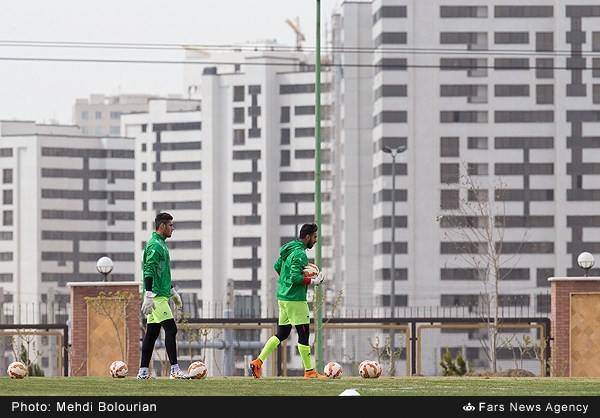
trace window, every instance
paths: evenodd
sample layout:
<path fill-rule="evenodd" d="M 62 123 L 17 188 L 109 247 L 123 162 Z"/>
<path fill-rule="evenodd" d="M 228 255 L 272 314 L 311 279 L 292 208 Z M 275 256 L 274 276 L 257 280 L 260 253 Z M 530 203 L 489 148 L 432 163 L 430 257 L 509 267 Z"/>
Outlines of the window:
<path fill-rule="evenodd" d="M 109 131 L 111 135 L 119 135 L 120 133 L 120 126 L 110 126 L 110 127 Z"/>
<path fill-rule="evenodd" d="M 536 78 L 553 78 L 554 74 L 553 65 L 554 67 L 554 60 L 551 58 L 536 58 Z"/>
<path fill-rule="evenodd" d="M 110 114 L 110 119 L 115 120 L 120 118 L 121 114 L 121 112 L 117 111 L 111 111 Z"/>
<path fill-rule="evenodd" d="M 290 129 L 288 128 L 282 128 L 281 131 L 281 135 L 280 144 L 283 145 L 289 145 L 290 143 Z"/>
<path fill-rule="evenodd" d="M 290 107 L 288 106 L 281 107 L 280 123 L 289 123 L 290 121 Z"/>
<path fill-rule="evenodd" d="M 488 138 L 486 137 L 468 137 L 467 141 L 467 145 L 468 149 L 488 149 Z"/>
<path fill-rule="evenodd" d="M 441 190 L 441 209 L 459 209 L 459 190 Z"/>
<path fill-rule="evenodd" d="M 12 184 L 13 182 L 13 170 L 11 169 L 3 169 L 3 183 L 6 184 Z"/>
<path fill-rule="evenodd" d="M 244 145 L 245 143 L 245 130 L 243 129 L 234 129 L 233 132 L 233 144 L 236 145 Z"/>
<path fill-rule="evenodd" d="M 442 137 L 440 140 L 440 157 L 459 157 L 459 137 Z"/>
<path fill-rule="evenodd" d="M 6 226 L 12 226 L 13 224 L 13 211 L 11 210 L 5 210 L 3 213 L 3 225 Z"/>
<path fill-rule="evenodd" d="M 547 85 L 536 85 L 536 104 L 554 104 L 554 84 L 549 84 Z M 598 103 L 597 101 L 593 103 Z"/>
<path fill-rule="evenodd" d="M 98 119 L 102 119 L 102 112 L 100 111 L 96 111 L 95 114 L 95 119 L 98 120 Z"/>
<path fill-rule="evenodd" d="M 13 203 L 13 191 L 11 190 L 4 190 L 3 193 L 3 204 L 6 205 L 12 205 Z"/>
<path fill-rule="evenodd" d="M 291 165 L 290 164 L 290 151 L 288 150 L 282 150 L 281 153 L 281 157 L 280 166 L 282 167 Z"/>
<path fill-rule="evenodd" d="M 88 120 L 89 118 L 89 112 L 87 111 L 83 111 L 81 114 L 82 119 L 84 120 Z"/>
<path fill-rule="evenodd" d="M 308 105 L 310 106 L 295 106 L 294 111 L 296 116 L 297 115 L 314 115 L 315 113 L 315 106 Z"/>
<path fill-rule="evenodd" d="M 494 38 L 495 44 L 529 44 L 529 32 L 494 32 Z"/>
<path fill-rule="evenodd" d="M 440 165 L 440 183 L 458 183 L 460 175 L 460 171 L 459 164 L 451 163 L 444 163 Z"/>
<path fill-rule="evenodd" d="M 236 102 L 240 102 L 244 101 L 244 90 L 245 90 L 244 86 L 234 86 L 233 91 L 233 101 Z"/>
<path fill-rule="evenodd" d="M 233 123 L 243 123 L 244 121 L 244 108 L 242 107 L 237 107 L 233 109 L 234 111 Z"/>

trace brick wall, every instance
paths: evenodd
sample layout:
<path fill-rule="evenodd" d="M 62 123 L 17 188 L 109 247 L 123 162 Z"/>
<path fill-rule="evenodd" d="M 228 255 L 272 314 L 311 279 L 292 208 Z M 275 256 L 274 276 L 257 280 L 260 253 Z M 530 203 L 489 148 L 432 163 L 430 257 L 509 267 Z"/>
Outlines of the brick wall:
<path fill-rule="evenodd" d="M 558 376 L 571 376 L 570 361 L 570 338 L 571 296 L 572 293 L 596 293 L 600 291 L 600 277 L 553 277 L 549 279 L 551 283 L 551 334 L 553 338 L 551 342 L 552 370 L 552 374 Z"/>
<path fill-rule="evenodd" d="M 84 297 L 97 297 L 102 291 L 106 294 L 117 292 L 131 292 L 134 296 L 126 309 L 127 325 L 129 336 L 128 352 L 129 356 L 127 362 L 129 371 L 127 376 L 137 376 L 140 360 L 140 343 L 141 335 L 139 307 L 141 302 L 138 298 L 141 292 L 140 284 L 135 282 L 88 282 L 84 283 L 70 283 L 71 289 L 71 324 L 70 329 L 71 337 L 69 374 L 73 376 L 87 376 L 88 328 L 88 308 Z"/>

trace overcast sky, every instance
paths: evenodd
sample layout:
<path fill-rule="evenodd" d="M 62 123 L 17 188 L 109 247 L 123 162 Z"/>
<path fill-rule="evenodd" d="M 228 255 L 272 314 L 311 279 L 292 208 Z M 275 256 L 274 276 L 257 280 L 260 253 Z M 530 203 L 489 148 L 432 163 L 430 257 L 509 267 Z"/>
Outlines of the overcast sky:
<path fill-rule="evenodd" d="M 184 54 L 178 45 L 226 45 L 274 40 L 281 45 L 295 46 L 296 35 L 285 19 L 297 22 L 307 38 L 303 45 L 307 50 L 316 46 L 317 0 L 103 0 L 99 1 L 79 0 L 0 0 L 0 120 L 31 120 L 41 123 L 58 122 L 70 125 L 72 108 L 76 98 L 87 98 L 91 94 L 184 94 L 181 64 L 141 64 L 74 62 L 68 60 L 137 60 L 184 61 Z M 321 29 L 321 47 L 325 46 L 331 12 L 341 4 L 341 0 L 320 0 Z M 114 43 L 107 49 L 106 43 Z M 144 44 L 150 48 L 140 48 Z"/>

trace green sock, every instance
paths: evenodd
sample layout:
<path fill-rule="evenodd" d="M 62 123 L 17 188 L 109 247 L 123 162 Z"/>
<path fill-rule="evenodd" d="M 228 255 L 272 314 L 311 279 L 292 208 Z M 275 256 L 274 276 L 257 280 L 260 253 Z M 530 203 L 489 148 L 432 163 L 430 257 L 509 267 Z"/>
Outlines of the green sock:
<path fill-rule="evenodd" d="M 299 343 L 297 345 L 299 353 L 301 357 L 305 370 L 309 370 L 313 368 L 310 355 L 310 346 L 304 345 L 303 345 Z"/>
<path fill-rule="evenodd" d="M 275 336 L 271 336 L 267 341 L 258 357 L 260 360 L 264 362 L 266 358 L 270 355 L 273 350 L 277 348 L 277 346 L 282 342 Z"/>

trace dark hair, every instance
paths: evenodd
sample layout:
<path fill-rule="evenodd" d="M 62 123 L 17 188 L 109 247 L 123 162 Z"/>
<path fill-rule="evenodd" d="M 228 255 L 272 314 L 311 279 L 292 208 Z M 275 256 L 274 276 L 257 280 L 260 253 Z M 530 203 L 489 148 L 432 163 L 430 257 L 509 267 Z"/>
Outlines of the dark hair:
<path fill-rule="evenodd" d="M 299 238 L 301 239 L 318 231 L 318 227 L 316 223 L 311 223 L 309 224 L 304 224 L 301 228 L 299 234 Z"/>
<path fill-rule="evenodd" d="M 161 224 L 164 224 L 169 222 L 173 220 L 173 216 L 168 213 L 164 212 L 160 212 L 162 213 L 157 214 L 154 221 L 155 225 L 155 230 L 158 230 Z"/>

